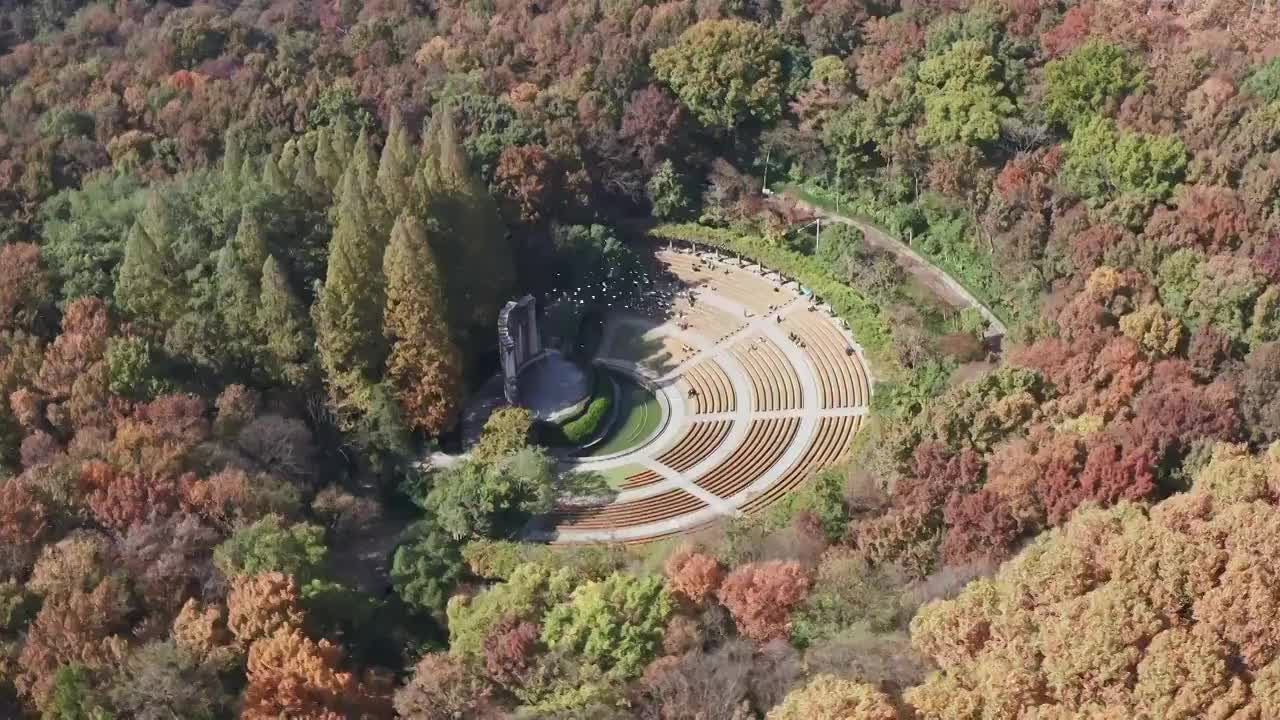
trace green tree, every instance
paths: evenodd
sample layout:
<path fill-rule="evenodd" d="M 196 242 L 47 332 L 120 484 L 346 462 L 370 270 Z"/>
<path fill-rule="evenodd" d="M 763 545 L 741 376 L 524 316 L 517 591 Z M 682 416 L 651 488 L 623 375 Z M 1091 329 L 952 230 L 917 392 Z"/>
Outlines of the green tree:
<path fill-rule="evenodd" d="M 298 144 L 295 152 L 291 154 L 292 161 L 288 164 L 292 169 L 293 184 L 306 195 L 314 199 L 328 198 L 332 191 L 318 172 L 315 161 L 312 154 L 304 144 Z"/>
<path fill-rule="evenodd" d="M 1186 319 L 1191 297 L 1198 287 L 1200 274 L 1199 268 L 1205 261 L 1203 254 L 1193 248 L 1183 248 L 1172 253 L 1162 261 L 1157 271 L 1156 282 L 1163 305 L 1176 316 Z"/>
<path fill-rule="evenodd" d="M 67 301 L 88 295 L 110 301 L 114 295 L 116 270 L 123 257 L 127 238 L 147 200 L 135 175 L 105 173 L 96 175 L 85 181 L 80 189 L 67 190 L 52 197 L 40 207 L 39 218 L 43 238 L 41 254 L 61 286 L 60 296 Z"/>
<path fill-rule="evenodd" d="M 442 528 L 456 539 L 490 535 L 516 530 L 530 514 L 549 510 L 553 497 L 554 461 L 541 449 L 531 447 L 512 453 L 492 462 L 482 462 L 473 458 L 461 460 L 440 471 L 426 499 L 426 505 Z"/>
<path fill-rule="evenodd" d="M 670 160 L 665 160 L 658 167 L 646 185 L 646 190 L 655 216 L 661 219 L 674 220 L 686 217 L 693 210 L 693 200 L 685 179 L 678 173 Z"/>
<path fill-rule="evenodd" d="M 243 168 L 246 158 L 244 151 L 242 133 L 237 130 L 233 129 L 227 131 L 224 136 L 224 147 L 222 167 L 223 174 L 228 177 L 234 177 L 238 178 Z"/>
<path fill-rule="evenodd" d="M 409 538 L 395 550 L 390 573 L 396 593 L 410 606 L 424 612 L 435 614 L 443 611 L 452 589 L 463 573 L 464 565 L 456 542 L 430 521 L 423 521 L 414 526 L 407 534 Z"/>
<path fill-rule="evenodd" d="M 180 272 L 169 252 L 170 239 L 165 233 L 156 238 L 151 230 L 139 220 L 130 231 L 115 288 L 115 298 L 117 305 L 133 316 L 163 328 L 171 326 L 181 313 L 184 305 L 177 286 Z"/>
<path fill-rule="evenodd" d="M 270 191 L 279 195 L 288 194 L 292 189 L 292 183 L 281 168 L 275 154 L 268 154 L 264 161 L 261 183 Z"/>
<path fill-rule="evenodd" d="M 383 328 L 391 350 L 387 360 L 386 379 L 394 389 L 407 426 L 434 436 L 451 426 L 456 416 L 462 385 L 461 359 L 449 335 L 441 289 L 441 275 L 421 224 L 413 215 L 402 214 L 393 228 L 383 264 L 387 284 Z"/>
<path fill-rule="evenodd" d="M 1250 75 L 1243 85 L 1245 89 L 1268 102 L 1274 102 L 1280 99 L 1280 58 L 1275 58 L 1259 66 Z"/>
<path fill-rule="evenodd" d="M 418 174 L 420 191 L 425 199 L 426 213 L 439 228 L 431 237 L 437 260 L 443 272 L 444 290 L 450 329 L 463 352 L 469 355 L 494 346 L 493 324 L 501 305 L 509 299 L 515 288 L 515 269 L 507 231 L 492 196 L 471 170 L 451 111 L 441 108 L 433 117 L 423 142 L 423 162 Z"/>
<path fill-rule="evenodd" d="M 1272 284 L 1255 299 L 1252 317 L 1246 339 L 1251 350 L 1256 349 L 1265 343 L 1280 340 L 1280 285 Z"/>
<path fill-rule="evenodd" d="M 918 93 L 923 99 L 926 123 L 919 131 L 919 140 L 930 145 L 972 144 L 993 140 L 999 136 L 1002 121 L 1014 113 L 1014 104 L 1004 93 L 1005 87 L 1000 78 L 1000 67 L 983 42 L 976 40 L 964 40 L 953 43 L 947 50 L 924 61 L 918 68 Z"/>
<path fill-rule="evenodd" d="M 864 237 L 863 232 L 855 226 L 843 223 L 828 223 L 822 228 L 815 254 L 839 274 L 851 266 L 863 245 Z"/>
<path fill-rule="evenodd" d="M 504 618 L 537 623 L 550 608 L 566 600 L 581 580 L 569 568 L 561 567 L 555 568 L 539 563 L 524 563 L 515 568 L 505 582 L 497 583 L 472 596 L 458 596 L 449 600 L 447 611 L 450 653 L 461 658 L 477 658 L 482 653 L 484 642 L 491 628 Z"/>
<path fill-rule="evenodd" d="M 115 716 L 105 708 L 102 699 L 93 687 L 89 672 L 83 665 L 67 665 L 57 671 L 43 712 L 41 716 L 41 720 L 113 720 Z"/>
<path fill-rule="evenodd" d="M 322 528 L 306 523 L 287 524 L 279 516 L 269 515 L 250 525 L 238 529 L 214 551 L 213 559 L 216 566 L 227 578 L 276 571 L 292 576 L 302 583 L 306 583 L 316 575 L 327 554 Z"/>
<path fill-rule="evenodd" d="M 263 227 L 253 209 L 242 210 L 236 233 L 219 252 L 215 278 L 219 293 L 219 309 L 226 327 L 227 337 L 237 343 L 240 354 L 250 358 L 259 343 L 259 327 L 256 321 L 261 292 L 260 287 L 262 269 L 268 254 L 268 247 Z"/>
<path fill-rule="evenodd" d="M 338 153 L 335 147 L 334 136 L 338 131 L 334 128 L 326 127 L 315 132 L 315 148 L 313 166 L 316 174 L 329 192 L 338 193 L 348 159 Z"/>
<path fill-rule="evenodd" d="M 1092 207 L 1100 207 L 1118 196 L 1127 195 L 1140 202 L 1152 202 L 1167 199 L 1181 179 L 1187 164 L 1187 149 L 1177 137 L 1122 131 L 1110 119 L 1097 116 L 1077 122 L 1070 141 L 1066 144 L 1066 158 L 1060 175 L 1066 187 L 1082 196 Z"/>
<path fill-rule="evenodd" d="M 356 138 L 348 163 L 347 172 L 354 172 L 366 202 L 369 215 L 379 234 L 388 234 L 395 216 L 390 216 L 378 182 L 378 159 L 372 150 L 366 130 L 362 128 Z"/>
<path fill-rule="evenodd" d="M 471 450 L 471 456 L 481 462 L 494 462 L 507 455 L 528 447 L 533 425 L 533 414 L 525 408 L 514 406 L 505 406 L 494 411 L 486 421 L 479 440 Z"/>
<path fill-rule="evenodd" d="M 654 656 L 660 645 L 666 622 L 672 610 L 672 603 L 660 576 L 639 577 L 614 573 L 603 580 L 587 582 L 575 589 L 570 598 L 550 609 L 543 619 L 542 640 L 548 647 L 565 649 L 617 677 L 628 678 L 639 674 Z"/>
<path fill-rule="evenodd" d="M 1264 282 L 1255 274 L 1251 260 L 1229 255 L 1215 255 L 1197 267 L 1195 288 L 1190 295 L 1186 312 L 1187 323 L 1192 329 L 1210 325 L 1234 341 L 1244 341 L 1250 318 L 1249 313 L 1255 304 L 1255 300 L 1264 287 Z"/>
<path fill-rule="evenodd" d="M 391 118 L 386 141 L 383 146 L 378 167 L 376 180 L 390 213 L 397 216 L 416 205 L 413 187 L 413 176 L 416 165 L 412 140 L 403 125 L 403 119 L 398 111 L 393 111 Z"/>
<path fill-rule="evenodd" d="M 311 354 L 315 345 L 304 307 L 295 294 L 278 261 L 269 255 L 261 267 L 261 289 L 256 318 L 258 331 L 264 340 L 265 360 L 269 375 L 278 381 L 297 386 L 303 386 L 310 380 L 313 370 Z"/>
<path fill-rule="evenodd" d="M 38 595 L 26 589 L 24 585 L 14 580 L 0 581 L 0 634 L 12 635 L 22 631 L 34 617 L 40 606 L 40 600 Z"/>
<path fill-rule="evenodd" d="M 380 375 L 385 359 L 385 343 L 382 332 L 384 286 L 382 269 L 385 241 L 374 233 L 369 221 L 362 191 L 354 174 L 348 172 L 345 176 L 340 202 L 337 208 L 338 222 L 331 241 L 326 279 L 314 309 L 314 320 L 319 358 L 330 392 L 331 401 L 348 428 L 360 413 L 368 412 L 371 404 L 370 387 Z"/>
<path fill-rule="evenodd" d="M 167 385 L 159 374 L 150 344 L 146 339 L 137 337 L 114 337 L 109 339 L 106 354 L 108 373 L 108 388 L 113 395 L 137 401 L 147 401 L 164 392 Z"/>
<path fill-rule="evenodd" d="M 613 303 L 625 303 L 629 297 L 646 287 L 647 275 L 640 260 L 630 247 L 618 239 L 612 229 L 602 225 L 558 225 L 552 229 L 552 243 L 561 267 L 558 279 L 563 287 L 590 290 L 594 293 L 606 295 Z"/>
<path fill-rule="evenodd" d="M 737 19 L 703 20 L 685 30 L 674 45 L 659 50 L 652 55 L 651 64 L 657 78 L 669 86 L 697 119 L 710 128 L 727 131 L 745 122 L 769 123 L 780 115 L 782 90 L 782 45 L 773 31 L 758 24 Z"/>
<path fill-rule="evenodd" d="M 1105 110 L 1107 103 L 1138 87 L 1142 82 L 1141 70 L 1123 48 L 1101 40 L 1091 40 L 1065 56 L 1047 63 L 1044 72 L 1044 111 L 1050 120 L 1069 126 L 1073 125 L 1080 119 Z"/>
<path fill-rule="evenodd" d="M 900 587 L 884 569 L 874 567 L 852 551 L 836 547 L 824 554 L 812 590 L 792 616 L 791 639 L 797 646 L 806 647 L 854 629 L 882 632 L 893 631 L 905 618 L 900 601 Z"/>

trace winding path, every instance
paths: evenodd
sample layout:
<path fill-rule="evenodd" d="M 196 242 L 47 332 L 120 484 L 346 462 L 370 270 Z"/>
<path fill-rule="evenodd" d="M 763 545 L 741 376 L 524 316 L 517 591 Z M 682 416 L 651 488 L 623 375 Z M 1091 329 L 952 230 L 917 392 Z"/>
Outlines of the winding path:
<path fill-rule="evenodd" d="M 600 352 L 603 362 L 639 377 L 658 392 L 669 412 L 664 429 L 643 446 L 622 455 L 568 462 L 569 469 L 586 472 L 638 468 L 608 502 L 566 504 L 526 528 L 527 539 L 561 543 L 644 542 L 698 529 L 719 520 L 759 510 L 778 499 L 844 453 L 869 408 L 872 382 L 860 348 L 827 307 L 818 306 L 764 269 L 706 255 L 664 250 L 658 254 L 673 276 L 677 297 L 668 317 L 652 318 L 617 310 L 608 317 Z"/>
<path fill-rule="evenodd" d="M 986 320 L 988 327 L 984 334 L 988 338 L 1004 337 L 1007 333 L 1007 328 L 988 306 L 979 300 L 958 281 L 903 242 L 893 237 L 869 222 L 850 216 L 836 213 L 783 192 L 782 196 L 795 203 L 800 208 L 824 219 L 856 227 L 863 232 L 866 243 L 876 249 L 892 255 L 901 267 L 954 308 L 975 308 Z"/>

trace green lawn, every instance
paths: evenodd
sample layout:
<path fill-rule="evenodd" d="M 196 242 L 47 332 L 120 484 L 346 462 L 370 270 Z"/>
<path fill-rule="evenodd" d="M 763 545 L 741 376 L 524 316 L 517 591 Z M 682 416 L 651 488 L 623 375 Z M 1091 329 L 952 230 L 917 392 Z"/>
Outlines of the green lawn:
<path fill-rule="evenodd" d="M 603 470 L 595 471 L 611 488 L 620 489 L 621 484 L 630 476 L 642 472 L 645 468 L 638 464 L 632 463 Z"/>
<path fill-rule="evenodd" d="M 649 437 L 659 425 L 662 416 L 661 407 L 651 392 L 623 375 L 613 374 L 619 385 L 620 392 L 618 412 L 614 427 L 605 440 L 589 450 L 588 456 L 601 456 L 621 452 L 637 445 Z"/>

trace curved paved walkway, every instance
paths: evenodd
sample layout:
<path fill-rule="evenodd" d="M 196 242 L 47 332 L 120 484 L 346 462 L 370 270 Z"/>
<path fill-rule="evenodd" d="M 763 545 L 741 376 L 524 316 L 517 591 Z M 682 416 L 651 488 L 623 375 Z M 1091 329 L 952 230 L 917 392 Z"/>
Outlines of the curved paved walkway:
<path fill-rule="evenodd" d="M 781 194 L 815 216 L 855 227 L 862 231 L 867 244 L 892 255 L 907 273 L 918 278 L 926 287 L 930 288 L 949 304 L 958 308 L 972 308 L 978 311 L 989 325 L 983 334 L 988 338 L 1004 337 L 1007 333 L 1006 326 L 989 307 L 977 299 L 968 289 L 942 269 L 916 252 L 913 248 L 868 222 L 858 218 L 833 212 L 785 193 Z"/>
<path fill-rule="evenodd" d="M 675 272 L 680 281 L 695 286 L 697 307 L 710 309 L 740 325 L 715 339 L 699 327 L 682 328 L 677 319 L 655 320 L 617 311 L 608 318 L 600 352 L 604 362 L 647 378 L 665 395 L 670 411 L 666 426 L 653 440 L 632 452 L 603 459 L 588 458 L 566 462 L 567 469 L 590 472 L 637 465 L 659 478 L 642 486 L 621 489 L 606 507 L 661 497 L 670 498 L 673 490 L 698 499 L 696 510 L 654 521 L 613 527 L 576 528 L 569 524 L 554 526 L 535 520 L 525 532 L 528 539 L 563 543 L 586 542 L 638 542 L 696 529 L 722 518 L 740 515 L 742 506 L 773 487 L 796 468 L 807 467 L 823 419 L 866 416 L 870 387 L 854 407 L 825 408 L 819 374 L 840 362 L 859 367 L 838 368 L 868 376 L 860 347 L 835 318 L 809 304 L 807 299 L 754 271 L 708 259 L 702 260 L 711 271 L 689 276 Z M 698 483 L 714 471 L 725 474 L 730 462 L 745 451 L 743 446 L 756 421 L 798 419 L 798 426 L 782 449 L 757 446 L 751 452 L 776 458 L 743 482 L 735 482 L 736 490 L 725 498 Z M 754 351 L 756 343 L 771 343 L 794 372 L 799 388 L 798 408 L 765 411 L 756 408 L 755 393 L 764 380 L 752 376 L 737 354 Z M 685 409 L 690 370 L 713 362 L 727 377 L 734 396 L 733 411 L 696 414 Z M 728 420 L 729 432 L 709 453 L 681 471 L 658 460 L 685 437 L 694 423 Z M 792 341 L 786 328 L 797 313 L 808 323 L 827 323 L 841 335 L 852 352 L 824 356 Z M 688 356 L 655 369 L 647 364 L 662 355 L 665 340 L 692 349 Z M 769 314 L 755 314 L 747 303 L 760 307 L 758 291 L 778 300 Z M 658 256 L 674 265 L 689 262 L 689 254 L 665 251 Z M 657 344 L 647 357 L 634 357 L 633 346 L 646 347 Z M 732 285 L 734 293 L 716 288 L 720 282 Z"/>

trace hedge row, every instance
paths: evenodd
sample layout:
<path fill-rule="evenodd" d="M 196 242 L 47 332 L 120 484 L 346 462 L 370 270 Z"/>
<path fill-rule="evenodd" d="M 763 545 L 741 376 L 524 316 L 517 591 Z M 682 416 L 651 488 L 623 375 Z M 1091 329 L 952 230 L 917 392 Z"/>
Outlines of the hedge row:
<path fill-rule="evenodd" d="M 591 439 L 600 428 L 601 424 L 609 417 L 613 404 L 613 384 L 607 372 L 597 370 L 592 397 L 583 413 L 573 420 L 561 425 L 547 424 L 541 434 L 545 443 L 553 445 L 568 446 L 577 446 Z"/>
<path fill-rule="evenodd" d="M 890 354 L 891 329 L 882 314 L 880 307 L 855 289 L 839 281 L 819 259 L 777 246 L 760 237 L 691 223 L 669 223 L 656 226 L 649 234 L 659 239 L 701 243 L 741 255 L 797 280 L 829 304 L 848 325 L 870 360 L 879 368 L 878 375 L 882 378 L 897 367 Z"/>

